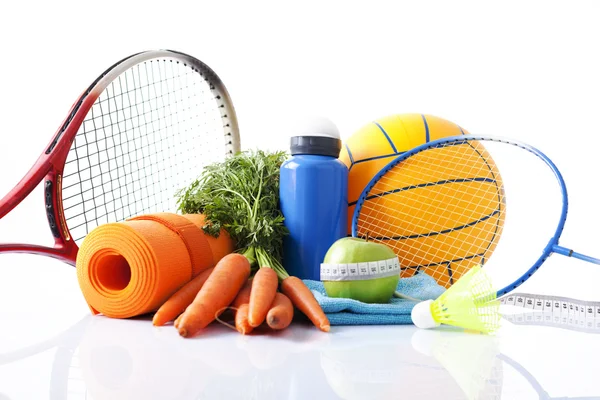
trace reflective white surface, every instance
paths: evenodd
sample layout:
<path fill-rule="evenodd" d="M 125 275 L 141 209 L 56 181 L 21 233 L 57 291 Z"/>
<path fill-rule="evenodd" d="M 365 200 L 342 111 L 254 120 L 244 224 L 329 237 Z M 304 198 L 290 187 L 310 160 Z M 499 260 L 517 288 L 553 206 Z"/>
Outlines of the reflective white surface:
<path fill-rule="evenodd" d="M 597 256 L 600 188 L 598 181 L 600 58 L 597 54 L 600 2 L 503 1 L 501 8 L 476 1 L 369 2 L 305 1 L 291 9 L 273 1 L 160 2 L 104 0 L 100 8 L 96 2 L 3 1 L 0 6 L 0 35 L 5 56 L 0 64 L 0 108 L 3 112 L 0 197 L 8 192 L 34 163 L 77 97 L 107 66 L 136 51 L 162 47 L 184 51 L 205 61 L 219 73 L 229 89 L 240 120 L 243 148 L 288 149 L 291 118 L 322 112 L 337 124 L 344 139 L 370 120 L 397 113 L 422 112 L 450 119 L 472 133 L 508 136 L 538 146 L 559 165 L 568 186 L 570 199 L 569 218 L 561 243 Z M 571 330 L 506 323 L 496 338 L 434 331 L 428 338 L 411 326 L 335 328 L 328 336 L 299 325 L 277 336 L 243 338 L 219 325 L 194 341 L 179 339 L 172 328 L 153 329 L 147 320 L 115 321 L 90 316 L 76 283 L 75 271 L 56 261 L 23 255 L 0 255 L 0 399 L 181 399 L 214 398 L 305 399 L 314 400 L 343 398 L 438 399 L 466 398 L 483 386 L 478 398 L 528 399 L 549 398 L 600 398 L 600 336 Z M 562 257 L 553 257 L 519 290 L 599 301 L 600 268 Z M 0 241 L 52 245 L 40 188 L 0 221 Z M 126 30 L 117 24 L 126 20 Z"/>
<path fill-rule="evenodd" d="M 116 320 L 90 315 L 79 292 L 74 271 L 57 262 L 42 259 L 39 266 L 11 269 L 8 282 L 7 261 L 31 262 L 33 257 L 16 255 L 1 257 L 0 277 L 2 329 L 0 333 L 0 399 L 395 399 L 481 399 L 600 398 L 600 385 L 596 377 L 600 364 L 600 335 L 570 329 L 514 324 L 504 320 L 502 330 L 494 337 L 445 330 L 423 331 L 412 326 L 334 327 L 326 334 L 300 322 L 282 333 L 244 337 L 224 326 L 214 325 L 196 339 L 181 339 L 171 326 L 154 328 L 148 319 Z M 44 286 L 51 276 L 53 288 Z"/>

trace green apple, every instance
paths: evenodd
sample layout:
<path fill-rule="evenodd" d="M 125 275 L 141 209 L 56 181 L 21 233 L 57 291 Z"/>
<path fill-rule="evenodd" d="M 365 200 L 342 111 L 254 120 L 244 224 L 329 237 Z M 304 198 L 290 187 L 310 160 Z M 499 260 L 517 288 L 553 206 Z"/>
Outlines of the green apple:
<path fill-rule="evenodd" d="M 323 283 L 328 297 L 349 298 L 367 303 L 387 303 L 391 298 L 398 285 L 399 278 L 399 274 L 394 276 L 363 280 L 325 281 Z M 352 237 L 346 237 L 336 241 L 327 251 L 323 263 L 339 264 L 367 262 L 386 260 L 397 256 L 392 249 L 386 245 L 381 243 L 371 242 L 363 239 Z"/>

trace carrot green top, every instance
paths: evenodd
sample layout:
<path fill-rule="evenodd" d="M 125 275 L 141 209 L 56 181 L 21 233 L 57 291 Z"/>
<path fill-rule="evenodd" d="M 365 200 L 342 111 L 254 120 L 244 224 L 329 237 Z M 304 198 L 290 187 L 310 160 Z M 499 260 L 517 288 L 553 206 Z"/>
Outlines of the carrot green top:
<path fill-rule="evenodd" d="M 177 192 L 178 209 L 184 213 L 202 213 L 207 218 L 203 230 L 216 238 L 221 228 L 225 229 L 236 243 L 237 251 L 245 255 L 254 266 L 271 267 L 276 271 L 281 280 L 288 276 L 281 263 L 283 238 L 288 232 L 283 223 L 284 218 L 279 208 L 279 168 L 286 158 L 286 153 L 282 152 L 269 153 L 259 150 L 238 153 L 222 162 L 214 163 L 205 167 L 200 177 L 188 187 Z"/>

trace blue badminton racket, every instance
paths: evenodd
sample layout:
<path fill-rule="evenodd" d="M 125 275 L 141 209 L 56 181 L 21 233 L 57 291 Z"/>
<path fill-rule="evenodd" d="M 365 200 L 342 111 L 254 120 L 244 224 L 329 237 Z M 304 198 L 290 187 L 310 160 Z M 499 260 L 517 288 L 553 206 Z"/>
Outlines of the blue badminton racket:
<path fill-rule="evenodd" d="M 399 155 L 379 172 L 367 185 L 358 199 L 352 222 L 352 235 L 387 244 L 397 253 L 401 263 L 401 276 L 410 276 L 419 271 L 427 273 L 443 286 L 448 287 L 474 265 L 481 264 L 491 276 L 501 296 L 513 290 L 529 279 L 552 254 L 556 253 L 600 265 L 600 260 L 558 245 L 566 221 L 568 205 L 567 189 L 562 175 L 550 158 L 532 146 L 508 139 L 473 135 L 465 135 L 436 140 L 417 147 Z"/>

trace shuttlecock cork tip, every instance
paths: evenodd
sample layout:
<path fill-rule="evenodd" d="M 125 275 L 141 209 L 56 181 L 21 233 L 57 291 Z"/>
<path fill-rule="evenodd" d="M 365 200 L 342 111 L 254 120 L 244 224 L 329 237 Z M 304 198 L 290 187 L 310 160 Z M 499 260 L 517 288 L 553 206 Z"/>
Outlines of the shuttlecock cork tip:
<path fill-rule="evenodd" d="M 415 305 L 411 313 L 411 318 L 414 324 L 418 327 L 423 329 L 427 329 L 434 328 L 440 326 L 440 324 L 434 320 L 431 310 L 431 304 L 434 302 L 431 300 L 426 300 Z"/>

